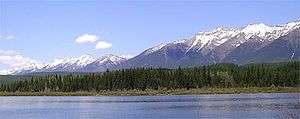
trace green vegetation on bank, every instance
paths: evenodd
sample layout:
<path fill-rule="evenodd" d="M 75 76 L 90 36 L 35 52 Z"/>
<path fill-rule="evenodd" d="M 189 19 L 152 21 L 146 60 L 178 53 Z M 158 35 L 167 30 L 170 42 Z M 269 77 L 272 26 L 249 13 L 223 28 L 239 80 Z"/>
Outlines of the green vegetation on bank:
<path fill-rule="evenodd" d="M 8 83 L 2 83 L 0 86 L 1 95 L 19 95 L 44 95 L 95 95 L 145 95 L 168 94 L 167 91 L 171 94 L 185 94 L 220 93 L 234 93 L 277 92 L 299 92 L 300 72 L 300 61 L 293 61 L 293 62 L 270 64 L 253 64 L 244 66 L 240 66 L 232 64 L 219 64 L 190 68 L 167 69 L 157 68 L 143 68 L 125 69 L 114 71 L 107 71 L 103 73 L 73 74 L 62 75 L 58 74 L 51 74 L 44 76 L 33 76 L 29 79 L 25 80 L 18 80 Z M 265 87 L 273 87 L 270 89 Z"/>
<path fill-rule="evenodd" d="M 93 91 L 87 92 L 88 91 L 80 92 L 0 92 L 0 96 L 135 96 L 150 95 L 154 96 L 161 95 L 187 95 L 208 94 L 230 94 L 251 93 L 300 93 L 300 87 L 246 87 L 242 88 L 197 88 L 186 90 L 188 89 L 174 89 L 170 90 L 166 89 L 161 89 L 157 90 L 149 89 L 143 91 L 141 90 L 136 90 L 116 91 L 103 91 L 97 92 Z"/>

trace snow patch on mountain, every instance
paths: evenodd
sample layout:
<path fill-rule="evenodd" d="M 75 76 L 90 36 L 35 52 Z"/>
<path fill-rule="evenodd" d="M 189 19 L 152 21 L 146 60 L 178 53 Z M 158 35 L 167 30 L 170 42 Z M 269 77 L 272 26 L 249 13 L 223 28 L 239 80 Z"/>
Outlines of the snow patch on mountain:
<path fill-rule="evenodd" d="M 46 68 L 49 68 L 64 64 L 72 65 L 81 66 L 85 66 L 95 61 L 96 60 L 93 56 L 89 55 L 84 55 L 77 57 L 73 57 L 58 59 L 56 59 L 51 63 L 46 66 Z"/>
<path fill-rule="evenodd" d="M 208 32 L 199 32 L 199 33 L 195 35 L 195 39 L 192 44 L 188 50 L 189 51 L 191 49 L 196 47 L 197 45 L 198 50 L 200 50 L 206 46 L 210 46 L 212 44 L 214 46 L 218 46 L 224 43 L 232 37 L 238 34 L 237 30 L 234 28 L 228 28 L 220 27 L 212 31 Z"/>
<path fill-rule="evenodd" d="M 246 39 L 248 39 L 254 35 L 264 39 L 267 39 L 272 40 L 280 37 L 284 35 L 285 35 L 292 30 L 293 30 L 300 27 L 300 23 L 299 21 L 297 22 L 291 22 L 287 24 L 283 25 L 275 26 L 269 26 L 261 23 L 259 24 L 252 24 L 245 27 L 240 31 L 246 34 Z"/>
<path fill-rule="evenodd" d="M 145 51 L 145 55 L 148 55 L 161 49 L 166 45 L 164 44 L 160 44 L 156 46 L 148 49 Z"/>
<path fill-rule="evenodd" d="M 22 67 L 14 68 L 10 70 L 7 71 L 7 74 L 17 74 L 24 71 L 30 72 L 34 72 L 46 66 L 46 64 L 39 63 L 35 62 L 36 63 L 29 63 L 25 65 Z"/>
<path fill-rule="evenodd" d="M 109 63 L 108 65 L 112 63 L 112 64 L 116 65 L 119 64 L 124 61 L 128 59 L 110 54 L 99 58 L 98 59 L 91 55 L 84 55 L 77 57 L 70 57 L 66 58 L 56 59 L 52 62 L 41 66 L 33 63 L 30 67 L 24 67 L 21 69 L 17 69 L 9 71 L 12 74 L 21 74 L 31 72 L 42 72 L 61 71 L 74 71 L 79 70 L 93 63 L 102 64 Z"/>
<path fill-rule="evenodd" d="M 96 61 L 101 64 L 106 62 L 110 61 L 114 64 L 118 64 L 122 62 L 123 61 L 128 60 L 125 58 L 110 54 L 107 55 L 102 57 L 98 60 Z"/>
<path fill-rule="evenodd" d="M 193 42 L 188 51 L 193 48 L 199 49 L 198 50 L 198 51 L 204 48 L 207 49 L 213 49 L 214 47 L 222 45 L 222 44 L 241 33 L 245 34 L 245 39 L 247 40 L 242 40 L 237 43 L 239 44 L 235 44 L 235 46 L 239 46 L 241 44 L 245 42 L 249 39 L 254 36 L 257 36 L 263 39 L 271 41 L 289 33 L 291 31 L 297 28 L 300 28 L 300 21 L 295 21 L 297 22 L 291 22 L 283 25 L 275 26 L 269 26 L 261 23 L 257 24 L 251 24 L 241 28 L 228 28 L 220 27 L 214 30 L 207 32 L 200 32 L 196 34 Z"/>
<path fill-rule="evenodd" d="M 271 33 L 275 30 L 277 30 L 280 28 L 276 27 L 270 27 L 264 24 L 260 23 L 261 24 L 251 24 L 242 29 L 241 32 L 245 33 L 246 37 L 246 39 L 248 39 L 252 36 L 254 35 L 258 36 L 262 38 L 266 38 L 267 37 L 267 33 Z"/>

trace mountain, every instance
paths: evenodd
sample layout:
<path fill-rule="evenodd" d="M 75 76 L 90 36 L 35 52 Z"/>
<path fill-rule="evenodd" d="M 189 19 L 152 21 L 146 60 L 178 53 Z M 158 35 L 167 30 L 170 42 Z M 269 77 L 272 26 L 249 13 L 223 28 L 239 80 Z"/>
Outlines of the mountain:
<path fill-rule="evenodd" d="M 243 64 L 265 62 L 276 62 L 294 60 L 300 60 L 300 21 L 296 21 L 281 25 L 272 26 L 260 23 L 258 24 L 252 24 L 239 28 L 228 28 L 222 27 L 206 32 L 200 32 L 189 38 L 155 46 L 147 49 L 135 57 L 128 59 L 110 54 L 99 58 L 95 58 L 89 55 L 85 55 L 78 57 L 74 57 L 56 60 L 52 63 L 42 66 L 36 66 L 33 64 L 29 67 L 19 70 L 13 71 L 17 74 L 23 74 L 35 72 L 100 72 L 108 69 L 113 70 L 118 69 L 138 67 L 156 67 L 169 68 L 186 67 L 219 63 L 228 63 Z"/>
<path fill-rule="evenodd" d="M 56 59 L 53 63 L 49 64 L 42 68 L 37 71 L 38 72 L 76 72 L 78 71 L 87 65 L 95 61 L 96 60 L 93 56 L 89 55 L 83 55 L 79 57 L 75 57 L 60 59 Z"/>
<path fill-rule="evenodd" d="M 208 32 L 200 32 L 191 38 L 156 46 L 148 49 L 135 57 L 130 59 L 123 64 L 120 68 L 137 67 L 154 67 L 175 68 L 179 66 L 185 67 L 189 66 L 213 64 L 214 63 L 229 63 L 244 64 L 258 62 L 264 62 L 287 61 L 292 59 L 299 60 L 299 48 L 300 20 L 295 22 L 291 22 L 283 25 L 269 26 L 261 23 L 257 24 L 252 24 L 239 28 L 225 28 L 221 27 Z"/>
<path fill-rule="evenodd" d="M 299 60 L 300 58 L 300 29 L 298 28 L 283 36 L 264 46 L 259 45 L 255 45 L 258 47 L 261 46 L 261 48 L 252 49 L 250 53 L 248 49 L 248 53 L 244 52 L 243 51 L 244 55 L 239 56 L 236 52 L 236 51 L 240 52 L 243 50 L 235 49 L 229 56 L 228 54 L 228 58 L 224 58 L 224 60 L 231 61 L 232 61 L 232 54 L 239 57 L 239 59 L 234 60 L 239 62 L 235 62 L 233 63 L 241 64 L 245 64 L 255 62 L 267 62 L 274 61 L 281 62 L 279 61 Z M 245 47 L 240 47 L 243 48 Z"/>
<path fill-rule="evenodd" d="M 15 74 L 25 74 L 37 72 L 95 72 L 104 71 L 108 69 L 112 69 L 122 62 L 128 59 L 124 58 L 110 54 L 99 58 L 98 59 L 90 55 L 83 55 L 79 57 L 73 57 L 61 59 L 57 59 L 52 62 L 53 63 L 46 64 L 43 66 L 39 68 L 36 67 L 23 69 L 22 70 L 18 70 L 12 73 Z"/>
<path fill-rule="evenodd" d="M 127 60 L 128 59 L 124 58 L 110 54 L 105 56 L 104 56 L 88 64 L 79 71 L 84 72 L 95 72 L 104 71 L 108 69 L 114 69 L 123 62 Z"/>

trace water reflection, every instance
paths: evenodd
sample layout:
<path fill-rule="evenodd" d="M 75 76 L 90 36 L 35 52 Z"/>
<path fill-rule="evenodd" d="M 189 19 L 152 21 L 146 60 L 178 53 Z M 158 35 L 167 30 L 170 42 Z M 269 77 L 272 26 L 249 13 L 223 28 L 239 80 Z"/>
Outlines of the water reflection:
<path fill-rule="evenodd" d="M 262 118 L 299 118 L 300 110 L 300 93 L 294 93 L 292 94 L 286 93 L 280 94 L 233 94 L 211 95 L 195 95 L 173 96 L 131 96 L 117 97 L 119 96 L 95 97 L 90 96 L 84 97 L 48 97 L 44 96 L 38 97 L 0 97 L 0 117 L 5 119 L 28 118 L 39 118 L 48 119 L 57 118 L 55 119 L 64 118 L 137 118 L 186 118 Z"/>

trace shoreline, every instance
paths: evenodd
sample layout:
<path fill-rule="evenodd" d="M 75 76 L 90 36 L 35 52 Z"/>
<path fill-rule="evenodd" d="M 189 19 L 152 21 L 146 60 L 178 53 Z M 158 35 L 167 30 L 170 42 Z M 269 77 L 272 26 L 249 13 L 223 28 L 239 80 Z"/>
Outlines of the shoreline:
<path fill-rule="evenodd" d="M 94 91 L 86 92 L 88 91 L 78 92 L 0 92 L 0 96 L 153 96 L 174 95 L 190 95 L 211 94 L 240 94 L 245 93 L 243 94 L 264 93 L 300 93 L 300 87 L 245 87 L 241 88 L 237 87 L 235 88 L 197 88 L 186 90 L 188 89 L 160 89 L 158 90 L 148 89 L 144 91 L 140 90 L 136 90 L 116 91 L 100 91 L 98 92 Z"/>

